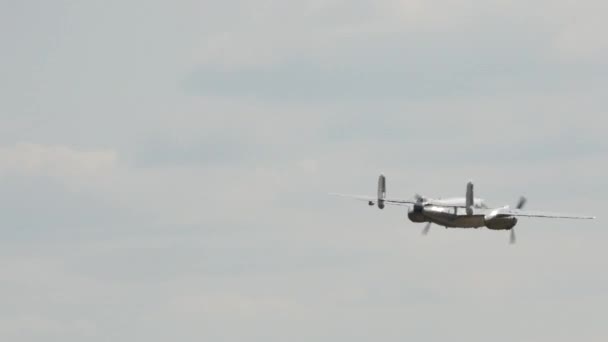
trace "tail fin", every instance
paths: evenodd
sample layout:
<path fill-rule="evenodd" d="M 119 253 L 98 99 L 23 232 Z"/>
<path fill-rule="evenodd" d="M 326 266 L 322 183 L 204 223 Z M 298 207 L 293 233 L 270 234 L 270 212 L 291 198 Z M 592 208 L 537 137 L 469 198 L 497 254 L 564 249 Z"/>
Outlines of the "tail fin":
<path fill-rule="evenodd" d="M 474 186 L 471 180 L 467 183 L 466 196 L 466 209 L 467 215 L 472 215 L 473 213 L 474 199 Z"/>
<path fill-rule="evenodd" d="M 378 179 L 378 197 L 377 204 L 378 208 L 383 209 L 384 207 L 384 200 L 386 197 L 386 180 L 385 176 L 381 174 Z"/>

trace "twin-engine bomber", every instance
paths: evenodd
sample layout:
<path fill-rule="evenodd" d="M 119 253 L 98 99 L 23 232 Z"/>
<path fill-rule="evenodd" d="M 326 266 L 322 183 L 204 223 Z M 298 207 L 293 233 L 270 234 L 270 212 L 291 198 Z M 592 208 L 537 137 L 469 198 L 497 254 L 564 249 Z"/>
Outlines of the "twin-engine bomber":
<path fill-rule="evenodd" d="M 385 205 L 399 205 L 408 207 L 408 218 L 415 223 L 427 223 L 422 231 L 423 235 L 427 235 L 432 223 L 449 228 L 475 228 L 486 227 L 493 230 L 510 230 L 510 243 L 514 244 L 516 240 L 514 228 L 518 221 L 518 217 L 562 218 L 569 219 L 594 219 L 596 217 L 532 211 L 524 211 L 523 208 L 526 202 L 526 197 L 521 197 L 515 207 L 506 206 L 495 208 L 489 208 L 483 199 L 474 197 L 474 187 L 472 182 L 468 182 L 466 189 L 466 196 L 462 198 L 432 199 L 416 194 L 412 200 L 392 199 L 386 197 L 386 177 L 381 174 L 378 180 L 378 192 L 377 197 L 351 195 L 331 193 L 335 195 L 352 198 L 368 202 L 369 206 L 377 205 L 378 209 L 384 209 Z"/>

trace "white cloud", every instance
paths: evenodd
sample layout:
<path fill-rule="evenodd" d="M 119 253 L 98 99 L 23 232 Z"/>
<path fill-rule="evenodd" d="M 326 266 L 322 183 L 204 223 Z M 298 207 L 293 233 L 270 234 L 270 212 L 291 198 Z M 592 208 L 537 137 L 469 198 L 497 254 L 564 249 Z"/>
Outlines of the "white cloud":
<path fill-rule="evenodd" d="M 607 10 L 604 2 L 593 0 L 578 2 L 564 1 L 464 1 L 442 0 L 428 1 L 408 0 L 370 1 L 317 1 L 286 5 L 280 1 L 266 1 L 263 5 L 252 7 L 244 4 L 233 11 L 234 21 L 228 26 L 224 23 L 212 21 L 206 28 L 204 43 L 193 48 L 191 62 L 222 69 L 235 70 L 251 68 L 267 68 L 300 60 L 314 60 L 324 65 L 338 66 L 351 60 L 354 54 L 385 54 L 389 51 L 378 50 L 378 41 L 387 40 L 393 50 L 406 49 L 410 46 L 440 54 L 457 55 L 464 52 L 457 49 L 474 49 L 478 52 L 503 46 L 505 54 L 531 57 L 547 63 L 560 63 L 564 60 L 577 63 L 592 60 L 596 63 L 603 63 L 606 46 L 602 34 L 606 27 L 602 16 Z"/>
<path fill-rule="evenodd" d="M 0 173 L 5 173 L 27 175 L 42 175 L 55 177 L 65 179 L 74 178 L 82 178 L 105 174 L 110 171 L 116 166 L 117 160 L 117 153 L 111 150 L 93 150 L 89 151 L 76 149 L 66 145 L 47 145 L 32 143 L 18 143 L 11 146 L 0 146 Z"/>
<path fill-rule="evenodd" d="M 249 319 L 274 313 L 278 311 L 288 311 L 290 306 L 289 300 L 271 296 L 263 296 L 257 297 L 248 295 L 233 293 L 225 293 L 209 291 L 201 294 L 199 289 L 197 294 L 179 294 L 170 300 L 168 305 L 170 310 L 180 314 L 191 315 L 204 315 L 209 317 L 218 316 L 231 319 Z"/>
<path fill-rule="evenodd" d="M 567 26 L 556 36 L 555 43 L 555 47 L 561 60 L 568 62 L 578 61 L 581 62 L 604 62 L 608 54 L 608 43 L 605 38 L 605 33 L 608 29 L 604 17 L 600 17 L 598 13 L 605 13 L 607 9 L 603 11 L 597 12 L 593 16 L 581 18 L 580 22 Z"/>
<path fill-rule="evenodd" d="M 63 336 L 82 337 L 80 338 L 95 336 L 96 330 L 93 322 L 88 321 L 81 319 L 63 319 L 59 318 L 53 319 L 48 316 L 31 314 L 27 314 L 9 319 L 0 319 L 0 337 L 13 340 L 26 339 L 44 339 L 51 336 Z"/>

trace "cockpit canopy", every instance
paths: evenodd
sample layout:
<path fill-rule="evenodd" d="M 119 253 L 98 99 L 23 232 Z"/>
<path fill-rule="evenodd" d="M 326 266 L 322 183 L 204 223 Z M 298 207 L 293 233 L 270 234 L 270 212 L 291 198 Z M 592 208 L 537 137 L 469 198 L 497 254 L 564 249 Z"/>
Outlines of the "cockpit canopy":
<path fill-rule="evenodd" d="M 445 199 L 429 200 L 429 203 L 437 205 L 453 206 L 464 207 L 466 206 L 466 199 L 464 198 L 448 198 L 450 199 Z M 479 198 L 475 198 L 473 202 L 473 207 L 477 209 L 487 209 L 488 207 L 485 202 L 485 200 Z"/>
<path fill-rule="evenodd" d="M 485 202 L 485 200 L 481 199 L 474 199 L 474 208 L 483 209 L 487 209 L 488 207 Z"/>

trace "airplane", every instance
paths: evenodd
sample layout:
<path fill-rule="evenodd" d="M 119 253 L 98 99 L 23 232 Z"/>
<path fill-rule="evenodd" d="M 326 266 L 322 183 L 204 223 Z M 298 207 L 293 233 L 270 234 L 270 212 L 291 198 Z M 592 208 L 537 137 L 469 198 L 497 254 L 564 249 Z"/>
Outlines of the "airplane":
<path fill-rule="evenodd" d="M 376 205 L 380 209 L 384 209 L 385 205 L 408 206 L 408 219 L 415 223 L 427 223 L 422 231 L 422 235 L 427 235 L 433 223 L 448 228 L 476 228 L 485 227 L 492 230 L 510 230 L 510 243 L 514 244 L 516 240 L 514 228 L 518 221 L 518 217 L 560 218 L 565 219 L 596 219 L 592 216 L 586 216 L 530 211 L 524 211 L 523 208 L 527 201 L 522 195 L 514 209 L 507 205 L 502 207 L 490 208 L 483 199 L 474 197 L 474 185 L 470 180 L 467 184 L 465 198 L 432 199 L 416 194 L 413 200 L 393 199 L 386 197 L 386 177 L 381 174 L 378 179 L 377 197 L 363 196 L 334 193 L 329 194 L 366 201 L 370 207 Z"/>

